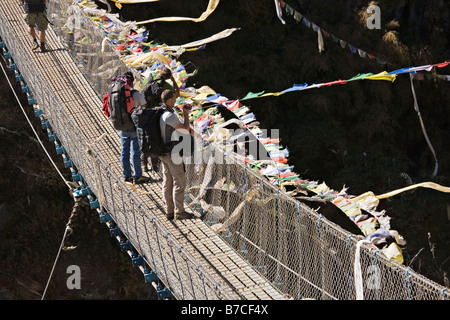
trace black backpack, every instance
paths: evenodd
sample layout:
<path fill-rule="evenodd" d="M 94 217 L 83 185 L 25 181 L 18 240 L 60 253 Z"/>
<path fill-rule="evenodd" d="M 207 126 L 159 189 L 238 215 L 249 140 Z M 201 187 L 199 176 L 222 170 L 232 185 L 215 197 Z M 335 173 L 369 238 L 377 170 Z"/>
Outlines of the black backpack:
<path fill-rule="evenodd" d="M 23 5 L 25 13 L 35 13 L 44 12 L 46 8 L 44 0 L 22 0 Z"/>
<path fill-rule="evenodd" d="M 143 153 L 148 156 L 160 156 L 170 154 L 171 148 L 163 143 L 160 128 L 160 116 L 167 110 L 162 107 L 152 107 L 154 108 L 138 106 L 133 111 L 131 116 L 133 121 L 136 126 L 137 135 L 140 148 Z"/>
<path fill-rule="evenodd" d="M 109 110 L 109 117 L 113 125 L 116 130 L 124 131 L 133 129 L 135 127 L 133 122 L 131 118 L 131 113 L 134 107 L 134 101 L 132 96 L 135 91 L 127 84 L 125 76 L 118 76 L 113 78 L 109 86 L 108 91 L 105 95 L 104 100 L 107 99 L 107 102 Z"/>
<path fill-rule="evenodd" d="M 147 106 L 154 107 L 159 106 L 161 103 L 161 95 L 163 90 L 162 88 L 165 83 L 165 80 L 160 78 L 150 78 L 148 82 L 145 86 L 144 89 L 144 93 L 145 99 L 147 103 Z"/>

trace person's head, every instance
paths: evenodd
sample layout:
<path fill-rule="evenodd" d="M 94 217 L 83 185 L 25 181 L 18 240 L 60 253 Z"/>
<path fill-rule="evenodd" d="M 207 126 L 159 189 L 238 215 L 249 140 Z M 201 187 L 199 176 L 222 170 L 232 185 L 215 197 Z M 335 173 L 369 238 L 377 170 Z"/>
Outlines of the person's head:
<path fill-rule="evenodd" d="M 163 91 L 161 95 L 161 100 L 164 105 L 171 107 L 173 107 L 176 99 L 175 93 L 171 90 L 169 89 L 167 89 Z"/>
<path fill-rule="evenodd" d="M 148 106 L 154 105 L 153 104 L 154 97 L 153 99 L 152 95 L 151 84 L 149 83 L 147 83 L 144 87 L 143 91 L 144 95 L 144 97 Z"/>
<path fill-rule="evenodd" d="M 166 67 L 161 70 L 160 75 L 162 79 L 167 80 L 171 78 L 172 74 L 171 70 L 170 69 Z"/>
<path fill-rule="evenodd" d="M 132 86 L 134 81 L 134 77 L 131 71 L 129 71 L 124 74 L 124 75 L 127 80 L 127 84 L 131 86 Z"/>

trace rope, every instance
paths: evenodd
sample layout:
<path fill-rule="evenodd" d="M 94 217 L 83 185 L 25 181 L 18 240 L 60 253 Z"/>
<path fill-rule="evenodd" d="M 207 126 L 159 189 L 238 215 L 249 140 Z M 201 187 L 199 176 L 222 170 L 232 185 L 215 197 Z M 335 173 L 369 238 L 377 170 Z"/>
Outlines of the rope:
<path fill-rule="evenodd" d="M 370 243 L 370 241 L 363 239 L 365 240 L 360 240 L 357 244 L 356 248 L 354 266 L 354 277 L 356 296 L 356 300 L 364 300 L 364 292 L 362 274 L 361 270 L 360 255 L 360 248 L 363 243 Z"/>
<path fill-rule="evenodd" d="M 69 226 L 66 225 L 66 227 L 61 244 L 59 249 L 55 260 L 53 266 L 48 280 L 46 286 L 42 295 L 41 300 L 44 300 L 45 295 L 50 281 L 53 274 L 54 270 L 55 267 L 64 243 L 64 240 L 66 236 L 68 229 L 69 231 Z"/>
<path fill-rule="evenodd" d="M 68 236 L 72 233 L 72 229 L 70 226 L 72 222 L 72 220 L 76 214 L 80 205 L 81 197 L 77 197 L 79 198 L 74 198 L 75 202 L 71 214 L 67 223 L 66 226 L 57 255 L 53 264 L 46 286 L 42 295 L 41 300 L 44 300 L 45 296 L 46 293 L 50 282 L 59 257 L 61 250 L 65 251 L 74 249 L 77 248 L 73 246 L 69 247 L 64 247 L 64 242 L 67 236 Z M 70 189 L 71 194 L 73 189 Z"/>
<path fill-rule="evenodd" d="M 410 78 L 412 93 L 414 100 L 414 108 L 416 111 L 418 115 L 422 129 L 424 136 L 431 151 L 434 157 L 435 161 L 435 168 L 433 172 L 431 177 L 433 178 L 437 175 L 438 169 L 438 159 L 437 159 L 435 151 L 429 139 L 422 119 L 418 104 L 417 99 L 414 88 L 413 81 L 414 76 L 411 72 L 410 74 Z"/>

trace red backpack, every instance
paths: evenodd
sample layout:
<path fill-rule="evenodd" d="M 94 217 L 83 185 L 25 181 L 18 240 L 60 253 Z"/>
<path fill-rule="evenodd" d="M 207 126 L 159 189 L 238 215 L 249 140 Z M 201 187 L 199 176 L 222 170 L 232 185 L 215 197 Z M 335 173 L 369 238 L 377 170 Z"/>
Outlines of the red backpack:
<path fill-rule="evenodd" d="M 111 121 L 115 129 L 123 131 L 132 129 L 134 128 L 134 124 L 131 119 L 131 113 L 134 106 L 134 101 L 132 96 L 135 90 L 132 89 L 127 83 L 125 76 L 118 76 L 113 78 L 108 88 L 108 92 L 103 96 L 103 105 L 102 109 L 104 113 Z"/>

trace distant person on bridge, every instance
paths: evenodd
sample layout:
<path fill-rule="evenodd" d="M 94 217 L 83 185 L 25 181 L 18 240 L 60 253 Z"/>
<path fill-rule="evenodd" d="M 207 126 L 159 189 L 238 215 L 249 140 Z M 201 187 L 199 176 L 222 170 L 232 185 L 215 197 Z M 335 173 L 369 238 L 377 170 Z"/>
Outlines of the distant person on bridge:
<path fill-rule="evenodd" d="M 184 205 L 184 195 L 186 184 L 185 168 L 183 162 L 174 162 L 171 154 L 158 157 L 162 162 L 163 184 L 163 195 L 166 203 L 167 217 L 169 220 L 174 219 L 190 219 L 195 217 L 193 214 L 185 212 Z M 168 89 L 163 91 L 161 97 L 163 105 L 167 110 L 160 116 L 160 122 L 161 138 L 166 145 L 171 143 L 174 132 L 182 134 L 190 134 L 189 110 L 192 108 L 188 105 L 184 105 L 183 110 L 184 119 L 182 124 L 174 113 L 174 107 L 177 95 L 173 90 Z"/>
<path fill-rule="evenodd" d="M 151 107 L 159 106 L 162 102 L 161 95 L 164 90 L 170 90 L 174 91 L 175 95 L 175 100 L 179 95 L 179 88 L 176 81 L 173 76 L 171 69 L 165 66 L 155 77 L 150 76 L 147 81 L 144 85 L 144 94 L 147 101 L 147 105 Z M 171 84 L 166 80 L 171 80 L 172 84 Z"/>
<path fill-rule="evenodd" d="M 40 48 L 41 52 L 46 52 L 45 40 L 46 36 L 46 32 L 48 25 L 48 20 L 46 14 L 46 6 L 49 0 L 22 0 L 23 7 L 25 12 L 24 19 L 28 26 L 28 31 L 31 36 L 33 40 L 33 45 L 32 50 L 34 51 Z M 35 27 L 36 27 L 39 33 L 39 37 L 40 43 L 38 42 Z"/>

